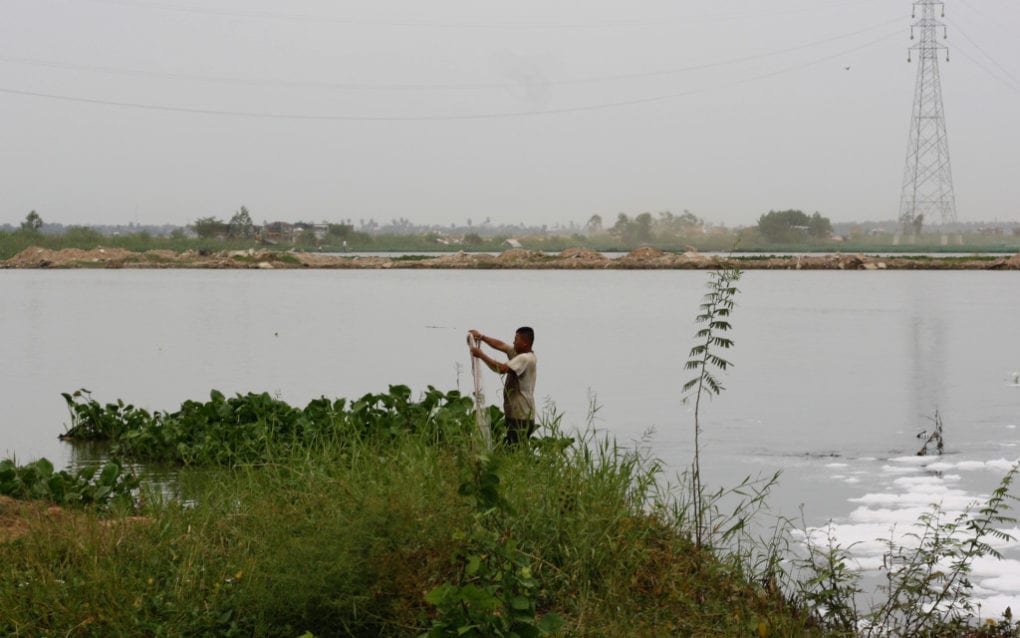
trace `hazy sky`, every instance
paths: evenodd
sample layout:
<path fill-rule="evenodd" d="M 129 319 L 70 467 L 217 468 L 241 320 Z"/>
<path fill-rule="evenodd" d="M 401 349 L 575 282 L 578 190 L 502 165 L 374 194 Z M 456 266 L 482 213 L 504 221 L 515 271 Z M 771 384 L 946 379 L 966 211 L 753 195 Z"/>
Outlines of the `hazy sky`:
<path fill-rule="evenodd" d="M 64 223 L 188 223 L 209 214 L 227 219 L 243 204 L 256 220 L 409 219 L 417 223 L 565 223 L 629 213 L 688 210 L 713 222 L 744 226 L 772 208 L 818 211 L 836 221 L 896 218 L 917 64 L 908 64 L 910 0 L 584 0 L 519 0 L 500 4 L 475 0 L 343 0 L 0 0 L 0 223 L 18 223 L 34 208 L 46 221 Z M 940 65 L 960 221 L 1020 221 L 1020 4 L 1016 0 L 945 0 L 951 61 Z"/>

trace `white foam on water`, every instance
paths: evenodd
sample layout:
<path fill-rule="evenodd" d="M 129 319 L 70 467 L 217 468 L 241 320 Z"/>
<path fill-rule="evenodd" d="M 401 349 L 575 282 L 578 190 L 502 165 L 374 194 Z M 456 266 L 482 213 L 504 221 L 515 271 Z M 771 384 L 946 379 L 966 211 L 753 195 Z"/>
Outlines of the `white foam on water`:
<path fill-rule="evenodd" d="M 960 490 L 931 490 L 902 493 L 870 493 L 863 496 L 849 499 L 850 502 L 859 503 L 869 508 L 874 507 L 879 508 L 892 506 L 896 509 L 889 510 L 887 522 L 894 523 L 913 522 L 916 518 L 913 510 L 929 511 L 932 504 L 938 504 L 944 509 L 950 512 L 962 510 L 975 502 L 974 497 Z"/>
<path fill-rule="evenodd" d="M 985 470 L 986 471 L 993 471 L 998 474 L 1004 474 L 1010 470 L 1020 459 L 1010 460 L 1002 458 L 982 461 L 978 460 L 948 461 L 936 461 L 926 467 L 932 471 L 943 472 L 951 470 L 955 470 L 972 472 Z"/>
<path fill-rule="evenodd" d="M 911 474 L 916 472 L 916 468 L 904 466 L 898 466 L 886 465 L 881 468 L 882 472 L 886 474 Z"/>
<path fill-rule="evenodd" d="M 849 475 L 844 472 L 836 472 L 830 475 L 831 479 L 852 485 L 857 484 L 861 482 L 861 477 L 868 473 L 860 470 L 854 470 Z M 850 464 L 842 462 L 832 462 L 824 465 L 824 467 L 833 470 L 841 470 L 849 468 Z"/>
<path fill-rule="evenodd" d="M 933 457 L 927 456 L 913 455 L 911 456 L 904 456 L 889 458 L 888 461 L 892 463 L 897 463 L 903 465 L 920 466 L 924 466 L 929 464 L 933 461 Z"/>
<path fill-rule="evenodd" d="M 1014 594 L 1020 594 L 1020 560 L 1010 559 L 997 560 L 991 557 L 983 557 L 976 560 L 972 567 L 972 578 L 984 588 L 998 592 L 1006 592 Z"/>
<path fill-rule="evenodd" d="M 963 478 L 977 472 L 994 472 L 1003 476 L 1017 463 L 1004 458 L 985 460 L 961 459 L 948 460 L 944 457 L 906 456 L 886 459 L 878 475 L 864 470 L 853 474 L 875 476 L 884 487 L 847 500 L 858 505 L 842 520 L 834 520 L 826 526 L 810 528 L 794 536 L 801 544 L 809 539 L 815 547 L 825 548 L 831 538 L 840 547 L 850 552 L 850 566 L 872 576 L 883 568 L 883 555 L 888 551 L 890 538 L 898 547 L 915 548 L 919 541 L 914 536 L 923 530 L 918 521 L 922 516 L 935 514 L 934 504 L 940 508 L 939 520 L 950 523 L 967 511 L 974 512 L 987 501 L 988 495 L 974 494 L 959 486 Z M 980 607 L 982 618 L 999 618 L 1007 607 L 1020 611 L 1020 561 L 1016 557 L 1020 552 L 1020 526 L 999 529 L 1012 538 L 1004 539 L 989 535 L 982 539 L 997 551 L 1010 554 L 1001 560 L 988 556 L 975 559 L 971 565 L 972 598 Z M 841 473 L 832 475 L 834 479 L 848 483 L 861 479 Z"/>
<path fill-rule="evenodd" d="M 848 517 L 851 522 L 858 525 L 869 524 L 880 524 L 886 531 L 896 526 L 913 526 L 918 517 L 931 510 L 926 506 L 913 506 L 915 507 L 889 508 L 881 508 L 859 507 L 853 510 Z"/>

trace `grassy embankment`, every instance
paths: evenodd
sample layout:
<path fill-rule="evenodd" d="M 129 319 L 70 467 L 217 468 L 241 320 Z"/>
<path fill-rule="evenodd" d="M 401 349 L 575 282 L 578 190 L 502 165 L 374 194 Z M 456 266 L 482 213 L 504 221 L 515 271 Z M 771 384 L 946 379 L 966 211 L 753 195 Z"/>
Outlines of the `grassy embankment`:
<path fill-rule="evenodd" d="M 175 462 L 182 468 L 173 494 L 145 488 L 137 507 L 54 511 L 28 503 L 17 506 L 26 534 L 0 545 L 0 634 L 19 636 L 257 635 L 262 636 L 413 636 L 479 625 L 472 636 L 490 635 L 515 623 L 520 636 L 554 627 L 557 615 L 564 620 L 559 636 L 816 635 L 811 622 L 773 589 L 759 585 L 739 558 L 692 547 L 684 510 L 659 489 L 657 465 L 605 440 L 562 440 L 554 419 L 532 447 L 480 454 L 471 399 L 432 391 L 421 401 L 411 401 L 405 387 L 350 403 L 320 400 L 300 411 L 260 394 L 185 404 L 178 413 L 150 415 L 131 406 L 101 405 L 86 396 L 69 397 L 78 438 L 111 438 L 115 456 Z"/>

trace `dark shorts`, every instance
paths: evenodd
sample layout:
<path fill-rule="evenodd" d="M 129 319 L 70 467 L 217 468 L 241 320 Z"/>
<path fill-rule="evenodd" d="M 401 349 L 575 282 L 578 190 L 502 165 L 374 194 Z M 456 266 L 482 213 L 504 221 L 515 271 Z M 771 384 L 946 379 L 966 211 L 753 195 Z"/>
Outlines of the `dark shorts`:
<path fill-rule="evenodd" d="M 518 419 L 508 418 L 506 421 L 506 443 L 509 445 L 516 445 L 519 441 L 528 439 L 534 431 L 536 427 L 534 420 L 526 419 Z"/>

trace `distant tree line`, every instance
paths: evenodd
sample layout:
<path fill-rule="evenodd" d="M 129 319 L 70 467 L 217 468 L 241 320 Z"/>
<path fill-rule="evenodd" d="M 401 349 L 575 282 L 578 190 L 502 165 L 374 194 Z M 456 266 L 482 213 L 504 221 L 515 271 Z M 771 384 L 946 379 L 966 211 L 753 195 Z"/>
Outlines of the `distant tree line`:
<path fill-rule="evenodd" d="M 757 229 L 764 238 L 770 241 L 778 243 L 794 243 L 808 239 L 816 240 L 829 238 L 832 234 L 832 225 L 829 219 L 816 212 L 810 216 L 799 210 L 784 210 L 782 211 L 771 211 L 759 217 Z"/>
<path fill-rule="evenodd" d="M 5 259 L 30 246 L 58 249 L 67 248 L 122 247 L 131 250 L 237 250 L 260 245 L 328 251 L 369 251 L 436 252 L 449 250 L 500 251 L 513 244 L 534 250 L 557 251 L 572 247 L 585 247 L 603 251 L 629 250 L 644 245 L 664 250 L 739 251 L 771 250 L 778 246 L 799 245 L 801 250 L 827 250 L 832 241 L 849 242 L 843 249 L 874 249 L 897 245 L 896 236 L 903 231 L 898 220 L 834 224 L 818 211 L 810 215 L 799 210 L 772 210 L 761 215 L 754 226 L 730 228 L 711 224 L 689 211 L 629 214 L 620 212 L 610 224 L 596 213 L 584 225 L 496 225 L 488 218 L 478 225 L 468 218 L 466 225 L 416 225 L 405 218 L 396 218 L 383 225 L 371 219 L 342 219 L 332 222 L 271 222 L 255 223 L 248 208 L 243 205 L 226 220 L 213 216 L 202 217 L 186 227 L 171 225 L 65 225 L 45 222 L 37 210 L 30 211 L 19 225 L 0 224 L 0 259 Z M 977 249 L 1009 250 L 1016 244 L 1020 226 L 1015 223 L 970 222 L 939 228 L 940 232 L 966 233 L 967 243 Z M 931 235 L 928 243 L 939 245 L 937 235 Z M 916 248 L 924 243 L 911 242 Z"/>
<path fill-rule="evenodd" d="M 618 214 L 615 222 L 610 228 L 605 228 L 601 215 L 593 215 L 585 225 L 585 231 L 591 237 L 605 234 L 626 246 L 635 246 L 660 242 L 673 242 L 704 234 L 705 221 L 688 211 L 676 215 L 668 211 L 663 211 L 654 216 L 649 212 L 644 212 L 632 217 L 622 212 Z"/>

